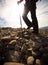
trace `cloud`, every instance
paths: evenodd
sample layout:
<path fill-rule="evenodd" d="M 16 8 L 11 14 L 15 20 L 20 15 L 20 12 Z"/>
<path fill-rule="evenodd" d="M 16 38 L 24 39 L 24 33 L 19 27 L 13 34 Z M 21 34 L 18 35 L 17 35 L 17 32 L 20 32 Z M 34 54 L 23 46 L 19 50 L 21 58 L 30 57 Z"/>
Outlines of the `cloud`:
<path fill-rule="evenodd" d="M 0 6 L 4 6 L 6 0 L 0 0 Z"/>
<path fill-rule="evenodd" d="M 6 27 L 7 25 L 7 23 L 5 19 L 1 17 L 0 18 L 0 27 Z"/>

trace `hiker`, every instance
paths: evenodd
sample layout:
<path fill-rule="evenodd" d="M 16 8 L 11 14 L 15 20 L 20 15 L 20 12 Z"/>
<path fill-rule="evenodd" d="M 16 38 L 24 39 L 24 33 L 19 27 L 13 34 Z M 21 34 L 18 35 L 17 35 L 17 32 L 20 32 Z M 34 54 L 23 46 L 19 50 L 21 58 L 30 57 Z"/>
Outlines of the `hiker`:
<path fill-rule="evenodd" d="M 27 29 L 31 29 L 29 28 L 33 27 L 33 33 L 38 33 L 36 34 L 40 33 L 38 31 L 38 21 L 36 15 L 36 2 L 39 0 L 25 0 L 24 10 L 23 17 L 22 15 L 24 22 L 25 20 L 26 25 L 28 26 Z M 27 15 L 30 10 L 32 22 L 28 19 Z M 21 0 L 17 2 L 18 4 L 22 2 L 24 0 Z"/>

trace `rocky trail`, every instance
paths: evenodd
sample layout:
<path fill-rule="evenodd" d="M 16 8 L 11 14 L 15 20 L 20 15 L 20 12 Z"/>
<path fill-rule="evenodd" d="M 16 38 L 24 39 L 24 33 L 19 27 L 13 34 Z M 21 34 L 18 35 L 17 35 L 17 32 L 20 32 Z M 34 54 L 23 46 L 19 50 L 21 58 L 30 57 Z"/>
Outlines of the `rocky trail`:
<path fill-rule="evenodd" d="M 18 28 L 14 29 L 16 28 L 0 28 L 0 65 L 3 65 L 4 62 L 4 65 L 48 65 L 48 30 L 39 30 L 39 34 L 37 35 L 36 36 L 33 32 L 32 34 L 32 29 L 28 29 L 22 28 L 24 29 Z"/>

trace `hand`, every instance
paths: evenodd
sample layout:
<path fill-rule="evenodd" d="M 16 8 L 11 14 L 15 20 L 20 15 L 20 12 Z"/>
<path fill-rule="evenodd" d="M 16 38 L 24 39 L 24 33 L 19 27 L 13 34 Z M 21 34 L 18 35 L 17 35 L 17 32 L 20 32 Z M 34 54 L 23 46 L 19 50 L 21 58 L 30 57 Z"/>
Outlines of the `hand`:
<path fill-rule="evenodd" d="M 20 1 L 18 1 L 17 3 L 19 6 Z"/>

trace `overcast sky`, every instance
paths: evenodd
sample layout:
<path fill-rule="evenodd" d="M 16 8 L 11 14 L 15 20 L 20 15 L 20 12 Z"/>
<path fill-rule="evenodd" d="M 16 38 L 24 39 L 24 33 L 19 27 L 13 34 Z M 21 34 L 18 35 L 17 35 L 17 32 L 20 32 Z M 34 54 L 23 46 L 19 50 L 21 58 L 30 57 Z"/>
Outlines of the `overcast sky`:
<path fill-rule="evenodd" d="M 22 15 L 24 6 L 22 2 L 18 7 L 17 3 L 17 0 L 0 0 L 0 27 L 20 27 L 20 15 Z M 41 0 L 43 1 L 38 1 L 37 4 L 37 10 L 36 8 L 37 12 L 37 15 L 39 27 L 41 27 L 48 26 L 48 0 Z M 21 19 L 23 27 L 27 27 L 22 18 Z M 30 14 L 30 12 L 28 15 L 28 16 L 31 21 Z"/>

